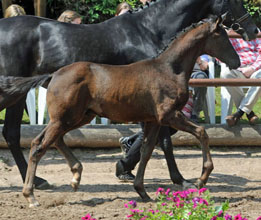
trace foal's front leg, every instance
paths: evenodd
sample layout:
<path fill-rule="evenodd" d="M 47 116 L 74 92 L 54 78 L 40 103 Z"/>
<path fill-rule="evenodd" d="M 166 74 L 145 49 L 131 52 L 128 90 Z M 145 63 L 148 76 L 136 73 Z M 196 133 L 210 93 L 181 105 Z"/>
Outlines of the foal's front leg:
<path fill-rule="evenodd" d="M 140 161 L 136 176 L 134 183 L 134 187 L 137 192 L 143 200 L 147 201 L 151 199 L 150 198 L 146 192 L 144 186 L 144 178 L 145 170 L 147 163 L 150 158 L 156 143 L 160 126 L 156 124 L 150 123 L 145 123 L 144 128 L 144 140 L 141 149 L 141 154 Z"/>
<path fill-rule="evenodd" d="M 169 121 L 171 127 L 175 128 L 175 129 L 188 132 L 195 136 L 200 142 L 201 148 L 202 148 L 203 158 L 203 163 L 202 174 L 200 178 L 198 179 L 197 184 L 198 187 L 201 188 L 207 183 L 208 178 L 214 167 L 210 153 L 209 144 L 209 139 L 204 127 L 196 125 L 196 124 L 186 118 L 183 113 L 179 111 L 175 111 L 175 114 L 172 114 L 172 116 Z"/>

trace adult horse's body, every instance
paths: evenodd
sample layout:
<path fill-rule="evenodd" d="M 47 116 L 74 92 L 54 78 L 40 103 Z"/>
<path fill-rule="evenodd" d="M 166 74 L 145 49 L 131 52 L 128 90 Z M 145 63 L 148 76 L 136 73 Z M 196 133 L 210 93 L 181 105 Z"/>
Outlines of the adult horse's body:
<path fill-rule="evenodd" d="M 62 23 L 52 20 L 29 16 L 17 17 L 0 20 L 0 73 L 5 76 L 22 76 L 26 77 L 47 72 L 52 72 L 65 65 L 78 61 L 92 61 L 97 63 L 116 64 L 126 64 L 154 56 L 163 48 L 176 33 L 191 24 L 211 14 L 218 15 L 227 11 L 229 12 L 227 24 L 231 24 L 233 19 L 243 27 L 246 32 L 239 31 L 245 38 L 252 39 L 256 37 L 257 29 L 243 7 L 242 2 L 237 0 L 159 0 L 141 10 L 113 18 L 99 24 L 87 25 L 77 25 Z M 24 107 L 25 100 L 25 96 L 17 102 L 16 97 L 8 96 L 10 97 L 0 100 L 0 110 L 7 108 L 6 113 L 3 134 L 14 157 L 24 181 L 27 165 L 20 148 L 19 140 L 20 138 L 20 125 Z M 167 149 L 163 149 L 169 166 L 172 181 L 176 183 L 182 184 L 184 179 L 178 172 L 175 163 L 171 147 Z M 46 180 L 36 178 L 35 181 L 36 186 L 43 184 Z"/>
<path fill-rule="evenodd" d="M 33 183 L 37 165 L 41 158 L 53 142 L 65 157 L 73 174 L 72 187 L 76 190 L 80 182 L 82 169 L 82 165 L 73 155 L 63 140 L 63 136 L 69 131 L 89 122 L 97 115 L 108 118 L 114 121 L 125 122 L 130 121 L 137 122 L 141 121 L 145 122 L 145 138 L 141 153 L 141 159 L 134 185 L 142 199 L 149 199 L 143 185 L 144 174 L 146 165 L 150 157 L 157 140 L 158 132 L 161 125 L 169 126 L 175 129 L 186 131 L 194 135 L 199 140 L 202 147 L 203 157 L 202 175 L 196 183 L 199 188 L 205 185 L 213 168 L 213 165 L 208 144 L 208 136 L 204 128 L 193 123 L 186 118 L 181 111 L 188 98 L 188 82 L 195 62 L 198 56 L 205 53 L 218 58 L 232 68 L 240 67 L 240 61 L 236 52 L 233 48 L 224 29 L 219 26 L 221 19 L 215 21 L 211 20 L 194 25 L 177 37 L 159 57 L 141 61 L 127 65 L 110 65 L 87 62 L 79 62 L 63 67 L 53 74 L 24 78 L 9 77 L 9 81 L 0 84 L 2 90 L 0 95 L 12 93 L 17 96 L 46 81 L 50 81 L 47 93 L 47 102 L 50 121 L 46 127 L 32 142 L 26 179 L 23 192 L 31 207 L 39 205 L 33 194 Z"/>

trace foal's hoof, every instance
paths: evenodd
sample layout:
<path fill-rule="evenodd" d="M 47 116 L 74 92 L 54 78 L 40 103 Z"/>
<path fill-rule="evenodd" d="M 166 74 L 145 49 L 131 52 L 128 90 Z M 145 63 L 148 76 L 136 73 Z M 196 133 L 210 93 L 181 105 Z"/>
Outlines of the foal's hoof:
<path fill-rule="evenodd" d="M 29 204 L 29 208 L 33 208 L 41 206 L 40 205 L 38 201 L 36 201 L 34 202 Z"/>
<path fill-rule="evenodd" d="M 73 178 L 71 182 L 71 185 L 74 191 L 76 192 L 78 188 L 80 183 L 79 184 L 79 180 L 78 182 L 77 180 Z"/>
<path fill-rule="evenodd" d="M 199 178 L 196 183 L 197 188 L 200 189 L 206 184 L 201 180 Z"/>

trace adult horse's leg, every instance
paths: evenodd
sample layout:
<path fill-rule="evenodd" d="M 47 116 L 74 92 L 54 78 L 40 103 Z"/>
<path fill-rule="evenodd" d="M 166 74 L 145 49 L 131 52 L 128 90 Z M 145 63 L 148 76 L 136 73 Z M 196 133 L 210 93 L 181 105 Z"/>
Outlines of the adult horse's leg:
<path fill-rule="evenodd" d="M 209 139 L 204 127 L 196 125 L 196 124 L 189 120 L 184 116 L 184 114 L 179 111 L 175 111 L 175 114 L 171 114 L 171 117 L 165 121 L 170 123 L 170 126 L 178 130 L 180 130 L 188 132 L 195 136 L 200 142 L 201 148 L 202 148 L 203 160 L 202 174 L 200 178 L 198 179 L 197 184 L 198 187 L 201 188 L 206 184 L 209 176 L 214 167 L 210 153 L 209 146 Z"/>
<path fill-rule="evenodd" d="M 171 136 L 177 132 L 177 130 L 170 127 L 164 126 L 163 125 L 160 129 L 158 137 L 158 144 L 162 149 L 164 153 L 167 163 L 171 179 L 174 184 L 178 184 L 183 186 L 185 188 L 191 187 L 193 184 L 184 179 L 180 172 L 179 171 L 176 163 L 175 160 L 173 152 L 173 148 L 171 138 Z"/>
<path fill-rule="evenodd" d="M 152 123 L 145 123 L 144 128 L 144 140 L 141 149 L 141 156 L 139 166 L 138 168 L 136 177 L 134 181 L 134 187 L 137 192 L 143 200 L 147 201 L 151 199 L 150 198 L 146 192 L 144 186 L 144 178 L 145 170 L 147 163 L 150 158 L 154 148 L 157 141 L 158 134 L 160 127 L 159 125 Z"/>
<path fill-rule="evenodd" d="M 20 145 L 20 134 L 21 122 L 23 114 L 25 103 L 25 101 L 26 97 L 24 97 L 11 107 L 6 108 L 5 120 L 3 130 L 3 135 L 14 158 L 19 170 L 23 180 L 23 183 L 25 180 L 26 173 L 27 167 L 27 163 L 22 152 Z M 36 177 L 34 183 L 37 189 L 43 189 L 49 186 L 48 182 L 42 178 Z"/>

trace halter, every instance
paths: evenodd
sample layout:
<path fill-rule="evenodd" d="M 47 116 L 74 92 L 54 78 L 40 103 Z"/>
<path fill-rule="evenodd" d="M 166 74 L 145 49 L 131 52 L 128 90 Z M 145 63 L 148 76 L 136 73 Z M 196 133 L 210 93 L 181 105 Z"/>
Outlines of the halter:
<path fill-rule="evenodd" d="M 243 22 L 250 17 L 250 14 L 248 13 L 245 14 L 239 18 L 235 19 L 235 15 L 233 13 L 232 8 L 229 2 L 229 0 L 224 0 L 223 5 L 222 9 L 223 8 L 225 8 L 225 11 L 227 11 L 229 16 L 230 16 L 232 23 L 230 27 L 231 28 L 235 31 L 239 33 L 240 34 L 245 34 L 243 35 L 247 36 L 247 34 L 245 30 L 242 26 L 241 23 Z"/>

